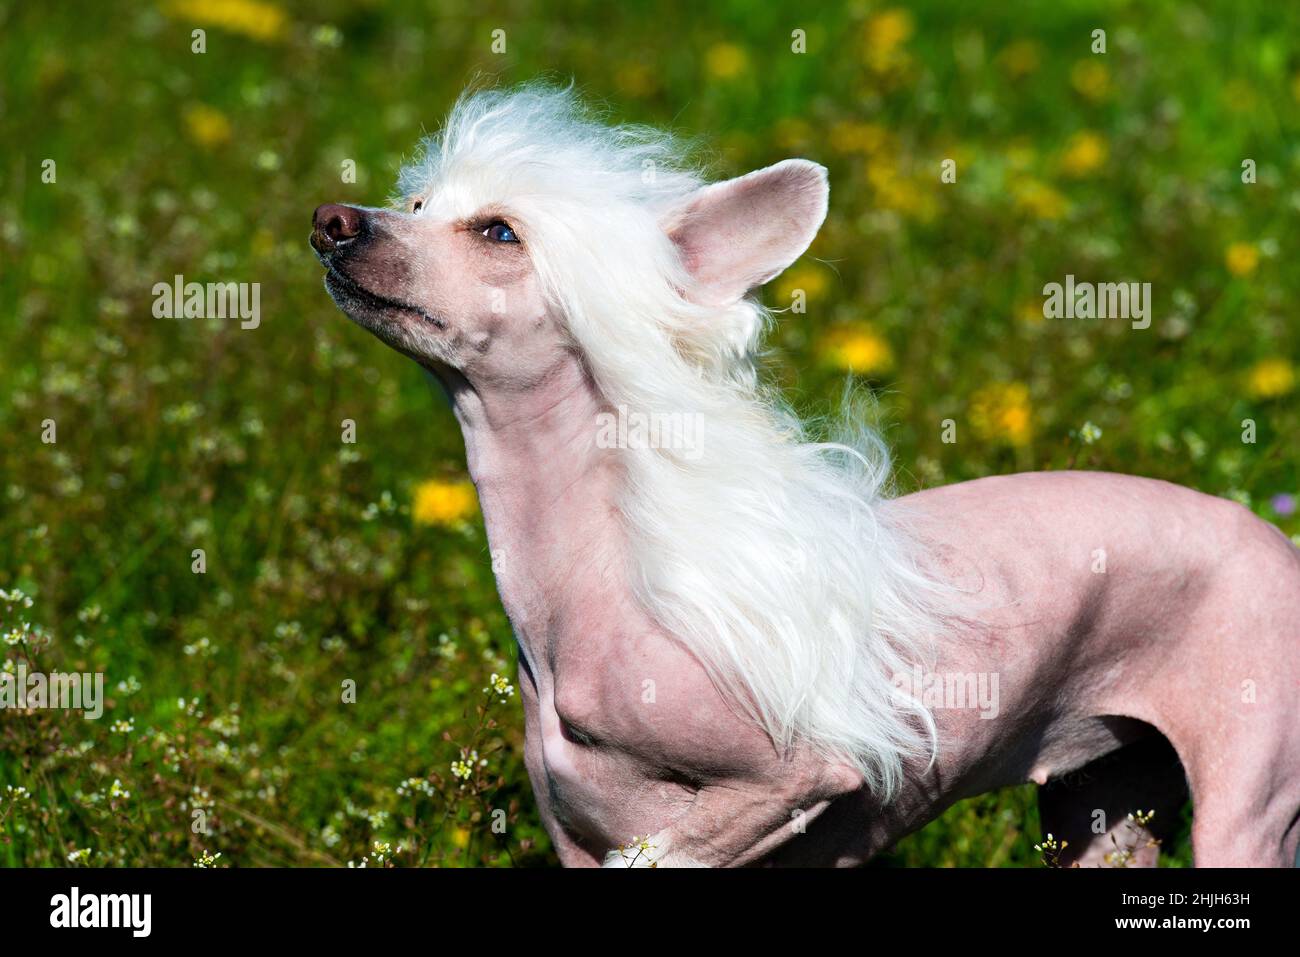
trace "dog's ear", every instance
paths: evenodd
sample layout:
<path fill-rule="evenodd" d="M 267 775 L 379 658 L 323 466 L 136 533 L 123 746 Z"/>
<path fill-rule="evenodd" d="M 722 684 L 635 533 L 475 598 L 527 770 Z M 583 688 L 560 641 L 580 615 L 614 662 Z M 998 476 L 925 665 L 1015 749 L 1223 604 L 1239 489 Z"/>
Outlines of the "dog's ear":
<path fill-rule="evenodd" d="M 663 226 L 678 247 L 687 270 L 696 281 L 693 297 L 718 305 L 737 301 L 752 289 L 767 282 L 790 266 L 809 246 L 826 216 L 829 190 L 826 168 L 809 161 L 793 158 L 734 179 L 701 187 L 667 217 Z"/>

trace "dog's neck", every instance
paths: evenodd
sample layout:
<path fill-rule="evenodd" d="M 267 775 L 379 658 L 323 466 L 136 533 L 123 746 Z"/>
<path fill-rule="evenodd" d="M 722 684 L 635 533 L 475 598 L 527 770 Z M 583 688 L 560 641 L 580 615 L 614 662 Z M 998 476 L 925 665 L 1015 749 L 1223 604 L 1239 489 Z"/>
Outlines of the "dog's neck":
<path fill-rule="evenodd" d="M 561 362 L 543 382 L 522 392 L 476 386 L 462 377 L 444 378 L 465 442 L 468 468 L 479 495 L 499 591 L 529 668 L 549 671 L 547 642 L 557 631 L 584 628 L 586 617 L 602 615 L 608 628 L 610 609 L 631 609 L 623 562 L 625 541 L 615 508 L 621 475 L 614 451 L 599 448 L 595 440 L 602 405 L 597 389 L 576 357 Z"/>

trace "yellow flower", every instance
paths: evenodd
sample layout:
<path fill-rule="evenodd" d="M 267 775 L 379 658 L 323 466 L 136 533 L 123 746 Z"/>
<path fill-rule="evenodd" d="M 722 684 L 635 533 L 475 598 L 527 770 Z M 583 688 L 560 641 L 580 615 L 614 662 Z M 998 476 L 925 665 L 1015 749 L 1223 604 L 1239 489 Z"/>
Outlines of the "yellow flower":
<path fill-rule="evenodd" d="M 927 181 L 905 176 L 892 162 L 879 160 L 870 163 L 867 172 L 867 179 L 874 191 L 874 202 L 881 208 L 923 220 L 931 219 L 935 212 L 934 190 L 926 188 L 930 185 Z"/>
<path fill-rule="evenodd" d="M 995 383 L 977 391 L 971 400 L 969 415 L 972 428 L 982 438 L 1021 447 L 1027 445 L 1032 435 L 1032 412 L 1029 402 L 1028 387 L 1021 383 Z"/>
<path fill-rule="evenodd" d="M 1108 145 L 1106 139 L 1097 132 L 1086 130 L 1074 134 L 1068 142 L 1061 160 L 1061 169 L 1067 175 L 1075 177 L 1085 177 L 1099 169 L 1105 164 L 1108 158 Z"/>
<path fill-rule="evenodd" d="M 838 368 L 861 375 L 869 375 L 887 370 L 893 366 L 893 355 L 888 341 L 869 327 L 861 326 L 849 326 L 831 330 L 822 346 L 823 355 L 828 362 Z"/>
<path fill-rule="evenodd" d="M 452 481 L 428 480 L 416 487 L 412 511 L 413 522 L 423 525 L 454 525 L 471 517 L 477 510 L 477 497 L 473 484 L 468 481 Z"/>
<path fill-rule="evenodd" d="M 1275 398 L 1291 392 L 1295 386 L 1296 377 L 1294 368 L 1288 360 L 1276 357 L 1263 360 L 1255 364 L 1250 370 L 1247 377 L 1247 389 L 1253 397 L 1264 399 Z"/>
<path fill-rule="evenodd" d="M 1228 246 L 1225 252 L 1225 265 L 1234 276 L 1243 277 L 1254 272 L 1259 262 L 1259 250 L 1254 244 L 1245 242 L 1234 242 Z"/>
<path fill-rule="evenodd" d="M 1041 61 L 1041 46 L 1032 40 L 1020 40 L 1010 44 L 999 53 L 997 59 L 1003 70 L 1013 79 L 1020 79 L 1033 73 L 1039 68 Z"/>
<path fill-rule="evenodd" d="M 877 203 L 882 207 L 898 211 L 910 205 L 914 198 L 907 184 L 890 165 L 882 162 L 871 165 L 867 172 L 867 178 L 874 190 Z"/>
<path fill-rule="evenodd" d="M 748 58 L 744 49 L 736 44 L 723 42 L 715 44 L 706 52 L 706 66 L 708 73 L 719 79 L 730 79 L 736 77 L 745 70 L 748 64 Z"/>
<path fill-rule="evenodd" d="M 825 269 L 808 263 L 801 263 L 784 273 L 777 282 L 774 293 L 778 308 L 784 308 L 790 304 L 797 289 L 803 291 L 808 301 L 815 301 L 822 298 L 829 287 L 829 279 Z"/>
<path fill-rule="evenodd" d="M 877 124 L 846 120 L 835 124 L 829 132 L 829 141 L 831 148 L 838 152 L 871 154 L 883 145 L 886 135 L 885 130 Z"/>
<path fill-rule="evenodd" d="M 280 7 L 258 0 L 168 0 L 162 6 L 163 13 L 175 19 L 192 21 L 200 25 L 210 25 L 263 42 L 273 42 L 283 38 L 287 30 L 287 15 Z"/>
<path fill-rule="evenodd" d="M 1044 312 L 1044 304 L 1042 299 L 1032 299 L 1023 301 L 1016 307 L 1015 314 L 1020 321 L 1030 325 L 1037 325 L 1043 323 L 1045 319 Z"/>
<path fill-rule="evenodd" d="M 907 54 L 899 49 L 912 35 L 914 27 L 911 14 L 899 7 L 880 12 L 869 19 L 865 27 L 865 52 L 868 65 L 877 72 L 885 72 L 907 62 Z"/>
<path fill-rule="evenodd" d="M 204 104 L 195 104 L 186 109 L 184 118 L 190 138 L 199 145 L 209 149 L 223 145 L 231 139 L 231 124 L 227 117 L 220 111 Z"/>
<path fill-rule="evenodd" d="M 1064 196 L 1049 185 L 1027 176 L 1019 181 L 1014 190 L 1017 207 L 1035 217 L 1040 219 L 1055 220 L 1064 216 L 1068 210 L 1068 203 Z"/>
<path fill-rule="evenodd" d="M 1097 101 L 1105 97 L 1109 90 L 1110 75 L 1107 67 L 1096 58 L 1077 61 L 1071 69 L 1071 82 L 1076 91 L 1088 99 Z"/>

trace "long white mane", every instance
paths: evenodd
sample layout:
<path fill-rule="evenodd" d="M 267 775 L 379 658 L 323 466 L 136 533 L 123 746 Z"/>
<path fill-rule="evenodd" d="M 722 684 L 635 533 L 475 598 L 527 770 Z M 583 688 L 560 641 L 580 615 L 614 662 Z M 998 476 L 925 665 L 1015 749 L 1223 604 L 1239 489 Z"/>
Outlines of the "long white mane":
<path fill-rule="evenodd" d="M 912 537 L 898 525 L 897 508 L 880 508 L 890 472 L 884 444 L 865 426 L 836 444 L 811 441 L 798 417 L 757 381 L 753 356 L 770 314 L 751 298 L 723 308 L 699 306 L 690 297 L 693 282 L 662 225 L 705 180 L 683 161 L 683 149 L 669 136 L 647 128 L 605 125 L 567 90 L 530 85 L 516 90 L 467 93 L 398 184 L 403 195 L 432 190 L 443 205 L 468 215 L 488 202 L 510 209 L 550 298 L 558 305 L 605 401 L 645 415 L 690 415 L 700 428 L 692 447 L 628 448 L 625 487 L 620 505 L 631 547 L 633 588 L 649 614 L 693 652 L 723 691 L 783 748 L 800 742 L 859 768 L 873 792 L 886 801 L 897 791 L 905 758 L 934 752 L 934 723 L 924 707 L 896 690 L 893 677 L 929 660 L 929 640 L 939 629 L 943 589 L 918 569 Z"/>

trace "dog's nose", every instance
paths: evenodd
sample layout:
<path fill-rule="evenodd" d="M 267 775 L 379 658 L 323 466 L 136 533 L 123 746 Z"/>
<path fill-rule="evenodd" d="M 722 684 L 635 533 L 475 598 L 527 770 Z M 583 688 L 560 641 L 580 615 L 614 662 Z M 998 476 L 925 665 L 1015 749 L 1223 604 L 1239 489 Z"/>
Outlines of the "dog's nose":
<path fill-rule="evenodd" d="M 360 234 L 362 227 L 362 211 L 354 207 L 338 204 L 325 204 L 316 209 L 313 218 L 312 243 L 320 252 L 328 252 L 348 243 Z"/>

